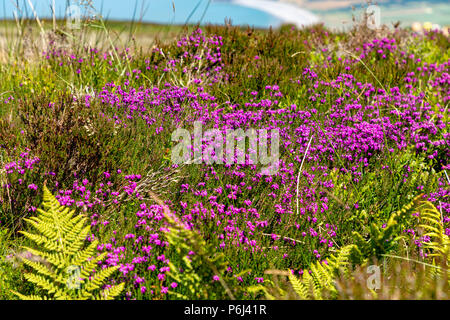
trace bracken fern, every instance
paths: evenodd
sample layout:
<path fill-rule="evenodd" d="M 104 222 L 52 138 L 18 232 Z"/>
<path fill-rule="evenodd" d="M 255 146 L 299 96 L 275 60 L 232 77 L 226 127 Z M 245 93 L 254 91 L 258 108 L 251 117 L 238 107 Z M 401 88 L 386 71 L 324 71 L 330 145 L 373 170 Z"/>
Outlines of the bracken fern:
<path fill-rule="evenodd" d="M 300 279 L 296 277 L 290 272 L 288 276 L 291 285 L 299 299 L 317 299 L 330 298 L 334 299 L 339 297 L 339 292 L 335 282 L 339 277 L 343 277 L 351 281 L 353 277 L 352 272 L 354 266 L 359 265 L 363 267 L 374 257 L 379 257 L 388 252 L 392 249 L 395 242 L 401 238 L 399 226 L 401 226 L 408 212 L 415 211 L 419 211 L 422 223 L 420 226 L 427 231 L 424 235 L 430 237 L 431 241 L 425 243 L 424 247 L 431 251 L 428 257 L 433 257 L 433 264 L 440 262 L 446 271 L 448 269 L 450 241 L 448 236 L 444 233 L 444 228 L 440 213 L 434 205 L 427 201 L 423 200 L 423 195 L 419 195 L 401 209 L 392 215 L 384 228 L 379 228 L 375 225 L 371 225 L 371 236 L 368 240 L 364 240 L 362 236 L 358 234 L 358 245 L 353 244 L 346 246 L 340 249 L 336 255 L 332 255 L 327 261 L 327 263 L 317 263 L 310 265 L 311 272 L 305 272 Z M 443 268 L 432 268 L 427 275 L 429 283 L 442 276 L 442 272 Z M 376 296 L 375 292 L 372 293 Z"/>
<path fill-rule="evenodd" d="M 104 299 L 111 300 L 118 296 L 123 289 L 124 283 L 102 289 L 106 280 L 116 271 L 118 267 L 111 267 L 96 271 L 96 265 L 105 258 L 105 253 L 96 257 L 92 257 L 99 243 L 95 240 L 86 246 L 86 239 L 90 232 L 90 227 L 87 223 L 87 219 L 82 215 L 75 215 L 75 212 L 61 206 L 53 195 L 44 186 L 44 196 L 43 209 L 38 209 L 38 216 L 26 220 L 38 233 L 20 232 L 27 238 L 36 244 L 38 248 L 24 247 L 30 254 L 42 258 L 39 262 L 24 258 L 23 263 L 35 271 L 24 275 L 27 280 L 47 292 L 48 296 L 27 296 L 14 292 L 19 298 L 35 300 L 47 299 L 70 300 Z"/>
<path fill-rule="evenodd" d="M 421 227 L 425 230 L 424 236 L 429 237 L 431 241 L 424 243 L 424 247 L 432 252 L 429 255 L 429 256 L 444 263 L 447 267 L 449 265 L 450 255 L 449 257 L 450 249 L 450 239 L 448 235 L 446 235 L 441 213 L 437 209 L 431 202 L 424 201 L 419 208 L 420 210 Z"/>
<path fill-rule="evenodd" d="M 182 265 L 176 266 L 172 263 L 169 264 L 170 268 L 169 276 L 179 283 L 182 287 L 186 289 L 186 293 L 182 294 L 172 291 L 170 293 L 180 299 L 186 300 L 191 299 L 199 299 L 224 298 L 225 294 L 229 298 L 234 300 L 234 296 L 224 279 L 228 263 L 223 253 L 216 253 L 212 247 L 197 233 L 181 223 L 166 207 L 166 219 L 170 226 L 166 235 L 169 243 L 174 247 L 178 255 L 182 257 Z M 218 276 L 221 287 L 216 286 L 212 281 L 213 275 Z M 192 250 L 195 252 L 191 255 L 185 255 Z"/>

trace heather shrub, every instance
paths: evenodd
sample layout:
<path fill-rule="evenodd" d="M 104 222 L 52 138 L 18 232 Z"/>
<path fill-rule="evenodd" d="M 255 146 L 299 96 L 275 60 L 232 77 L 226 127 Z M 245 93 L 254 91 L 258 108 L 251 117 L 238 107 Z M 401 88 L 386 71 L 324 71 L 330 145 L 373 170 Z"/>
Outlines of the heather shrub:
<path fill-rule="evenodd" d="M 433 242 L 423 226 L 425 214 L 414 203 L 421 193 L 440 215 L 439 228 L 443 240 L 449 234 L 448 161 L 450 153 L 448 127 L 448 38 L 436 32 L 419 36 L 403 29 L 366 32 L 333 33 L 321 25 L 300 30 L 289 26 L 267 31 L 229 26 L 185 29 L 174 41 L 156 42 L 152 48 L 136 48 L 82 45 L 74 49 L 55 41 L 36 60 L 0 68 L 4 108 L 0 108 L 0 226 L 11 229 L 11 243 L 30 245 L 19 233 L 26 230 L 25 218 L 36 216 L 45 184 L 61 206 L 84 215 L 92 230 L 86 239 L 102 257 L 97 266 L 118 269 L 106 285 L 125 284 L 119 299 L 202 299 L 299 298 L 312 298 L 325 287 L 322 298 L 445 298 L 446 278 L 433 274 Z M 201 121 L 204 131 L 211 129 L 280 129 L 279 172 L 265 177 L 247 157 L 243 164 L 173 164 L 170 156 L 176 143 L 170 138 L 175 129 L 184 128 L 192 134 L 195 121 Z M 368 264 L 383 264 L 383 290 L 375 295 L 364 284 Z M 26 295 L 36 295 L 36 287 L 13 289 Z M 397 270 L 402 267 L 418 275 L 413 279 Z M 6 272 L 16 286 L 24 286 L 23 281 Z M 203 151 L 212 147 L 211 141 L 204 141 Z M 318 273 L 326 283 L 317 287 Z M 349 267 L 348 272 L 336 273 L 340 267 Z M 414 293 L 425 278 L 428 284 Z M 330 279 L 337 281 L 337 287 L 330 287 Z M 245 152 L 253 148 L 247 143 Z"/>

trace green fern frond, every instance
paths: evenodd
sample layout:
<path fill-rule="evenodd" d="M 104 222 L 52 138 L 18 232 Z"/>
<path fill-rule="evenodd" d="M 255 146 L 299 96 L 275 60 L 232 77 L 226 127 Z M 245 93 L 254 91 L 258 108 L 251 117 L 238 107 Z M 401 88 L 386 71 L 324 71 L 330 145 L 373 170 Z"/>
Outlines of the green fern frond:
<path fill-rule="evenodd" d="M 385 228 L 380 228 L 375 224 L 370 225 L 370 237 L 367 241 L 358 233 L 354 232 L 356 244 L 347 245 L 339 250 L 335 255 L 331 255 L 327 260 L 327 264 L 322 264 L 318 262 L 310 265 L 311 273 L 307 272 L 299 279 L 290 274 L 288 278 L 295 292 L 300 299 L 322 299 L 325 295 L 331 298 L 335 298 L 338 294 L 335 282 L 338 277 L 344 276 L 350 280 L 354 266 L 367 264 L 368 259 L 374 256 L 378 257 L 389 251 L 393 246 L 401 237 L 400 232 L 403 221 L 407 218 L 408 214 L 411 210 L 419 210 L 423 204 L 422 195 L 419 195 L 401 209 L 393 214 L 392 214 L 387 223 Z M 429 236 L 437 234 L 442 235 L 442 226 L 437 226 L 437 215 L 435 211 L 429 209 L 425 211 L 425 220 L 434 222 L 434 226 L 427 229 L 430 230 Z M 441 253 L 442 246 L 438 246 L 437 251 Z M 437 242 L 442 243 L 442 236 Z M 432 242 L 427 245 L 431 246 Z"/>
<path fill-rule="evenodd" d="M 263 292 L 267 300 L 276 300 L 276 298 L 271 294 L 270 293 L 265 286 L 261 285 L 254 285 L 256 286 L 251 286 L 246 289 L 247 293 L 252 294 L 257 294 L 261 292 Z"/>
<path fill-rule="evenodd" d="M 26 296 L 14 291 L 11 292 L 16 295 L 20 300 L 37 301 L 43 300 L 47 300 L 46 297 L 43 297 L 35 295 Z"/>
<path fill-rule="evenodd" d="M 292 272 L 289 272 L 288 278 L 295 292 L 301 300 L 306 300 L 310 299 L 309 293 L 307 288 L 302 281 L 300 281 L 297 277 L 292 274 Z"/>
<path fill-rule="evenodd" d="M 362 254 L 366 258 L 374 257 L 380 259 L 385 253 L 393 250 L 400 239 L 405 238 L 401 231 L 405 224 L 411 216 L 411 211 L 420 211 L 420 207 L 422 203 L 423 195 L 420 195 L 415 197 L 412 201 L 404 206 L 399 210 L 393 213 L 384 227 L 380 227 L 377 223 L 372 223 L 369 228 L 369 236 L 367 240 L 357 232 L 352 232 L 358 249 Z"/>
<path fill-rule="evenodd" d="M 334 275 L 342 274 L 346 276 L 350 276 L 351 267 L 361 264 L 363 261 L 363 255 L 359 249 L 357 245 L 348 245 L 342 248 L 338 251 L 337 255 L 331 255 L 327 260 L 327 267 Z"/>
<path fill-rule="evenodd" d="M 429 201 L 422 201 L 420 208 L 420 218 L 421 222 L 420 227 L 425 230 L 424 236 L 430 237 L 430 242 L 424 242 L 424 248 L 428 249 L 431 253 L 429 255 L 447 266 L 450 266 L 450 237 L 445 232 L 445 228 L 443 223 L 441 214 L 437 208 Z"/>
<path fill-rule="evenodd" d="M 94 291 L 100 288 L 103 284 L 119 267 L 120 266 L 114 266 L 116 267 L 112 267 L 103 269 L 95 274 L 85 286 L 85 290 L 89 291 L 90 292 Z"/>
<path fill-rule="evenodd" d="M 171 246 L 177 250 L 179 256 L 182 257 L 182 264 L 177 266 L 170 264 L 170 271 L 167 275 L 175 280 L 184 291 L 184 294 L 177 294 L 171 291 L 178 299 L 211 299 L 211 297 L 222 298 L 225 296 L 224 291 L 229 298 L 235 299 L 225 280 L 228 280 L 225 275 L 228 264 L 226 257 L 223 253 L 218 253 L 196 232 L 186 227 L 169 214 L 164 217 L 170 226 L 166 235 L 167 239 Z M 219 275 L 219 282 L 223 290 L 218 290 L 212 280 L 214 275 Z M 187 256 L 190 250 L 196 253 L 191 256 Z M 179 271 L 181 267 L 183 271 Z"/>
<path fill-rule="evenodd" d="M 113 286 L 109 288 L 102 291 L 96 298 L 96 300 L 113 300 L 116 298 L 115 297 L 119 296 L 124 289 L 125 285 L 125 283 L 121 283 L 121 284 Z"/>
<path fill-rule="evenodd" d="M 332 298 L 337 296 L 338 292 L 334 280 L 342 274 L 351 281 L 353 266 L 365 265 L 370 258 L 379 256 L 388 252 L 396 241 L 401 238 L 400 233 L 402 224 L 412 210 L 419 211 L 422 224 L 420 225 L 425 231 L 424 236 L 430 237 L 431 241 L 424 243 L 424 247 L 431 251 L 430 256 L 446 263 L 446 271 L 449 264 L 450 240 L 446 234 L 441 215 L 435 206 L 430 202 L 423 200 L 423 195 L 419 195 L 401 209 L 393 214 L 388 221 L 385 228 L 380 228 L 374 224 L 370 227 L 370 237 L 367 241 L 359 233 L 355 233 L 356 244 L 349 245 L 342 248 L 334 255 L 327 259 L 327 264 L 317 263 L 310 265 L 311 273 L 305 272 L 301 278 L 296 277 L 290 273 L 288 277 L 294 291 L 300 299 L 322 299 L 326 293 Z M 442 273 L 443 268 L 431 268 L 426 281 L 432 282 L 435 279 L 443 276 Z M 433 261 L 434 266 L 438 261 Z"/>
<path fill-rule="evenodd" d="M 89 244 L 86 243 L 86 239 L 90 232 L 90 227 L 85 217 L 75 214 L 75 212 L 61 206 L 45 186 L 43 208 L 38 210 L 38 216 L 25 220 L 36 232 L 21 232 L 24 236 L 36 244 L 37 248 L 29 247 L 23 247 L 28 253 L 39 258 L 39 262 L 23 257 L 23 263 L 35 271 L 32 273 L 27 273 L 23 276 L 36 286 L 47 292 L 48 296 L 41 297 L 33 296 L 27 296 L 14 292 L 21 299 L 56 299 L 60 300 L 113 299 L 121 294 L 125 284 L 116 285 L 102 291 L 101 289 L 109 277 L 119 268 L 111 267 L 96 271 L 99 262 L 104 259 L 106 252 L 94 257 L 98 242 L 94 241 Z"/>

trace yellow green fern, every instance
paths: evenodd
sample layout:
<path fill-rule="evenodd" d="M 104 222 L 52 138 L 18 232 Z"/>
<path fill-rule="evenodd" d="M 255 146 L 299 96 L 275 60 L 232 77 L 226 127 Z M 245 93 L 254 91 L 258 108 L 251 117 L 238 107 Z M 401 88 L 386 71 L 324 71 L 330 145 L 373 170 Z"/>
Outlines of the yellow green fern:
<path fill-rule="evenodd" d="M 442 269 L 448 270 L 450 246 L 450 239 L 445 233 L 441 214 L 433 204 L 427 201 L 423 200 L 423 195 L 421 195 L 392 215 L 384 228 L 379 228 L 375 225 L 371 225 L 371 231 L 370 238 L 366 240 L 358 234 L 357 243 L 343 247 L 336 254 L 327 259 L 327 263 L 321 263 L 317 262 L 310 266 L 311 272 L 305 272 L 301 278 L 297 278 L 290 272 L 288 277 L 289 281 L 297 296 L 301 299 L 312 299 L 337 298 L 339 293 L 336 286 L 336 279 L 343 276 L 351 282 L 352 276 L 353 266 L 359 265 L 364 267 L 371 258 L 376 258 L 383 255 L 390 250 L 397 241 L 402 237 L 401 232 L 402 222 L 412 210 L 419 211 L 422 223 L 420 226 L 425 230 L 424 236 L 427 236 L 432 240 L 425 243 L 424 247 L 430 251 L 429 257 L 433 257 L 433 265 L 440 261 L 441 267 L 431 269 L 428 275 L 435 278 L 442 276 Z"/>
<path fill-rule="evenodd" d="M 431 283 L 437 279 L 446 278 L 449 285 L 450 285 L 450 272 L 449 268 L 450 264 L 450 238 L 445 232 L 442 215 L 434 205 L 428 201 L 424 201 L 420 207 L 420 217 L 421 223 L 420 227 L 423 228 L 424 232 L 423 236 L 429 238 L 429 241 L 423 243 L 424 249 L 428 251 L 427 253 L 428 257 L 432 259 L 431 263 L 436 268 L 429 268 L 429 277 L 425 280 L 429 283 Z M 446 271 L 447 275 L 442 274 Z"/>
<path fill-rule="evenodd" d="M 43 209 L 38 209 L 38 216 L 24 220 L 35 229 L 36 233 L 22 231 L 24 236 L 36 244 L 36 247 L 23 247 L 29 254 L 41 259 L 34 259 L 24 258 L 22 262 L 34 271 L 24 275 L 27 280 L 48 294 L 44 296 L 27 296 L 14 292 L 19 298 L 34 300 L 38 299 L 85 300 L 92 299 L 111 300 L 120 295 L 125 284 L 114 285 L 102 290 L 107 279 L 116 271 L 118 267 L 112 267 L 96 270 L 99 262 L 105 258 L 105 253 L 93 258 L 98 243 L 96 239 L 87 245 L 86 239 L 90 232 L 90 226 L 84 216 L 76 214 L 68 208 L 62 207 L 45 186 L 44 195 Z"/>
<path fill-rule="evenodd" d="M 306 300 L 313 299 L 334 298 L 337 296 L 338 292 L 335 285 L 335 279 L 341 275 L 346 277 L 350 277 L 351 267 L 361 262 L 361 254 L 356 245 L 349 245 L 342 248 L 338 251 L 337 255 L 332 255 L 326 263 L 315 262 L 317 263 L 310 265 L 311 272 L 305 271 L 301 279 L 299 279 L 290 272 L 288 278 L 295 292 L 300 299 Z"/>
<path fill-rule="evenodd" d="M 423 201 L 419 207 L 420 211 L 421 226 L 425 231 L 424 236 L 429 237 L 430 241 L 424 243 L 424 247 L 432 252 L 428 255 L 436 260 L 439 260 L 447 266 L 449 265 L 450 259 L 450 239 L 448 235 L 446 235 L 445 230 L 442 219 L 442 215 L 435 206 L 431 203 L 427 201 Z"/>
<path fill-rule="evenodd" d="M 169 262 L 170 271 L 167 275 L 175 280 L 184 289 L 186 293 L 182 294 L 172 291 L 168 292 L 179 299 L 201 299 L 224 298 L 224 292 L 229 299 L 234 299 L 234 296 L 227 284 L 224 274 L 228 265 L 224 253 L 216 253 L 199 234 L 180 223 L 176 217 L 166 208 L 166 213 L 165 218 L 170 226 L 166 236 L 168 241 L 175 249 L 180 257 L 182 257 L 182 265 L 176 266 Z M 214 275 L 219 276 L 219 282 L 223 290 L 215 292 L 211 283 Z M 185 255 L 192 250 L 196 253 L 190 256 Z M 183 269 L 182 273 L 179 269 Z"/>

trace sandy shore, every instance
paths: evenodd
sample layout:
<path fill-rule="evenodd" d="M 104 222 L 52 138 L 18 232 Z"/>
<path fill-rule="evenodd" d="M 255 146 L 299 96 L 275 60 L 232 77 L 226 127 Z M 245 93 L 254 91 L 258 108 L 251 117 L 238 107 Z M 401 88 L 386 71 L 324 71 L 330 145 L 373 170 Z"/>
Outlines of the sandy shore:
<path fill-rule="evenodd" d="M 361 0 L 329 0 L 319 1 L 297 0 L 278 0 L 281 2 L 290 3 L 294 3 L 303 8 L 308 10 L 316 10 L 323 11 L 336 9 L 347 8 L 351 7 L 353 5 L 357 6 L 363 3 Z M 378 1 L 381 3 L 384 1 Z"/>
<path fill-rule="evenodd" d="M 377 3 L 381 9 L 381 19 L 384 24 L 390 25 L 400 20 L 403 27 L 419 23 L 431 22 L 443 26 L 450 26 L 450 6 L 444 2 L 434 2 L 428 1 L 422 2 L 400 3 L 384 0 L 378 0 Z M 361 9 L 367 7 L 365 0 L 319 0 L 315 1 L 309 0 L 277 0 L 286 3 L 295 4 L 304 9 L 315 13 L 328 27 L 344 27 L 351 24 L 353 14 L 362 13 Z M 351 8 L 353 5 L 357 9 L 353 12 Z"/>
<path fill-rule="evenodd" d="M 320 21 L 318 17 L 307 9 L 300 6 L 296 6 L 282 1 L 274 2 L 276 1 L 258 0 L 233 0 L 232 3 L 245 7 L 251 8 L 266 12 L 271 15 L 280 19 L 286 23 L 291 23 L 296 25 L 299 27 L 310 25 L 312 25 Z"/>

